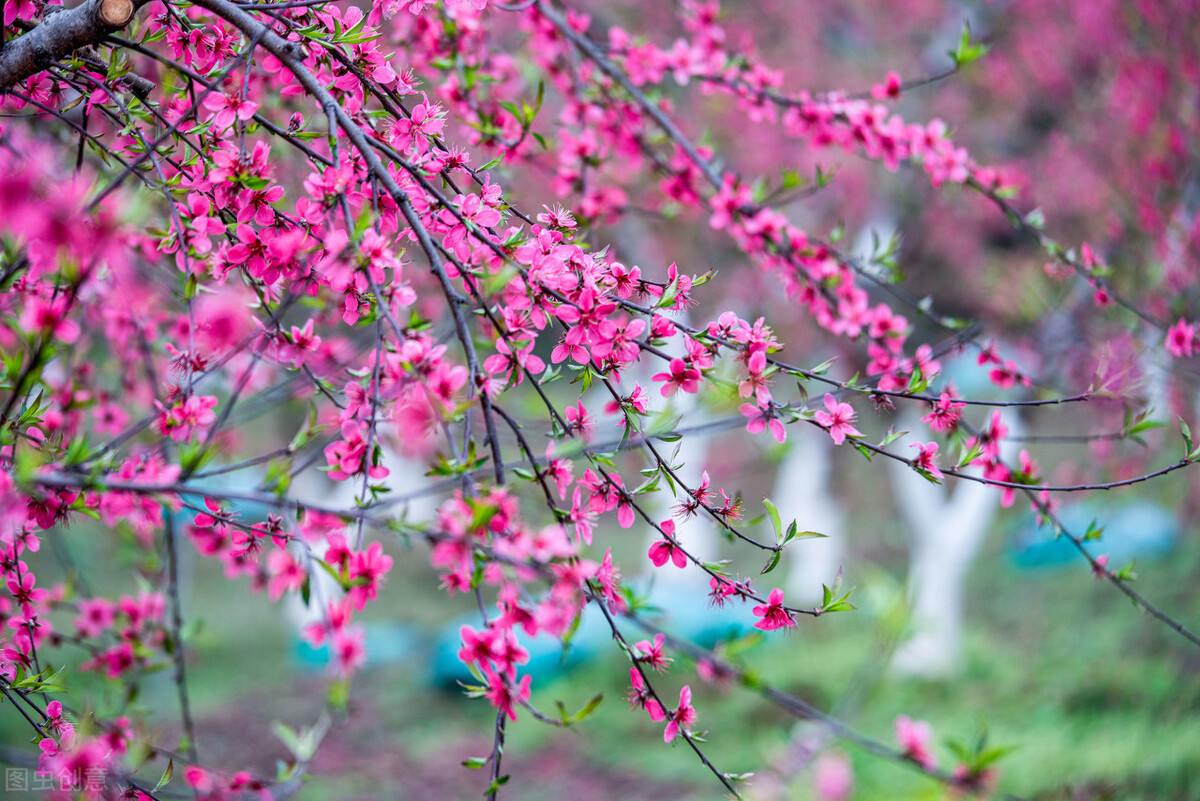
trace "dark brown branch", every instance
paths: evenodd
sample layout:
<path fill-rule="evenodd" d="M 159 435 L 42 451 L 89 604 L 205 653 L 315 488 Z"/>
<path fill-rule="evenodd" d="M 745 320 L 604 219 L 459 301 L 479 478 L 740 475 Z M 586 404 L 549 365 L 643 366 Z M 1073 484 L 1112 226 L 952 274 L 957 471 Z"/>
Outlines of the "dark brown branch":
<path fill-rule="evenodd" d="M 146 0 L 88 0 L 77 7 L 47 15 L 41 24 L 18 38 L 6 42 L 0 50 L 0 93 L 7 92 L 10 88 L 78 49 L 98 44 L 108 35 L 126 26 Z"/>

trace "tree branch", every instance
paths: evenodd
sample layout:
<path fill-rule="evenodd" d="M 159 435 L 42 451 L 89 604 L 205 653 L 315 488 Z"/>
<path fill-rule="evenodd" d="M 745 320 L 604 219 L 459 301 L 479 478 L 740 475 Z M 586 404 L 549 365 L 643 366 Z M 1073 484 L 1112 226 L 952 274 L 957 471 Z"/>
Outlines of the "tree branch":
<path fill-rule="evenodd" d="M 126 27 L 135 13 L 148 0 L 88 0 L 77 7 L 46 15 L 42 23 L 23 35 L 7 42 L 0 49 L 0 93 L 5 93 L 15 85 L 78 49 L 98 44 L 109 34 Z"/>

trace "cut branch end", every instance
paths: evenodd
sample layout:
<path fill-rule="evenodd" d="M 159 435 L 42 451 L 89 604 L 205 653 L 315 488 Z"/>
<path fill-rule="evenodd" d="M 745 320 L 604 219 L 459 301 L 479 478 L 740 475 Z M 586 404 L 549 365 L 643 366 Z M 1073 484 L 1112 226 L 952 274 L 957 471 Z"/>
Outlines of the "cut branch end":
<path fill-rule="evenodd" d="M 100 19 L 105 25 L 117 28 L 123 27 L 129 23 L 134 14 L 135 8 L 132 0 L 101 0 L 98 11 Z"/>

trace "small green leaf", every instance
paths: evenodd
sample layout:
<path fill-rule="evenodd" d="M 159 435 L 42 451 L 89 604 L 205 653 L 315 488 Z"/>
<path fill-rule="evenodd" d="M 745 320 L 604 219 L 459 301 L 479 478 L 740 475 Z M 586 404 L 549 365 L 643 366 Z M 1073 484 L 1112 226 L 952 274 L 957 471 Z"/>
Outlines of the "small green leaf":
<path fill-rule="evenodd" d="M 815 531 L 805 531 L 794 533 L 791 538 L 794 539 L 825 538 L 829 536 Z"/>
<path fill-rule="evenodd" d="M 824 600 L 818 612 L 822 614 L 844 611 L 852 611 L 857 608 L 848 602 L 848 599 L 854 591 L 854 589 L 849 590 L 841 596 L 834 598 L 840 586 L 840 580 L 835 582 L 835 587 L 831 590 L 827 587 L 824 588 Z"/>
<path fill-rule="evenodd" d="M 983 448 L 981 443 L 977 441 L 972 446 L 957 462 L 955 469 L 961 469 L 969 465 L 977 459 L 983 452 Z"/>
<path fill-rule="evenodd" d="M 989 45 L 978 43 L 972 43 L 970 26 L 969 22 L 965 22 L 958 47 L 949 53 L 957 68 L 961 68 L 985 55 L 990 49 Z"/>
<path fill-rule="evenodd" d="M 173 759 L 169 759 L 168 765 L 165 770 L 162 776 L 152 791 L 156 793 L 169 783 L 173 775 L 174 769 Z"/>
<path fill-rule="evenodd" d="M 1112 574 L 1116 579 L 1123 581 L 1132 581 L 1136 580 L 1138 576 L 1134 569 L 1137 561 L 1131 561 L 1130 564 L 1124 567 Z"/>
<path fill-rule="evenodd" d="M 806 183 L 806 179 L 800 175 L 798 170 L 792 169 L 783 169 L 781 187 L 784 191 L 801 187 Z"/>
<path fill-rule="evenodd" d="M 893 428 L 889 428 L 886 436 L 879 444 L 879 448 L 885 448 L 894 441 L 910 433 L 906 431 L 895 432 Z"/>
<path fill-rule="evenodd" d="M 814 375 L 823 375 L 827 373 L 832 366 L 837 361 L 837 357 L 834 357 L 810 369 L 808 372 Z"/>
<path fill-rule="evenodd" d="M 780 515 L 776 506 L 769 498 L 764 497 L 762 502 L 770 517 L 777 543 L 781 543 L 783 536 L 783 529 Z"/>
<path fill-rule="evenodd" d="M 679 279 L 678 274 L 664 290 L 662 295 L 654 306 L 654 308 L 666 308 L 674 305 L 678 295 L 678 281 Z"/>
<path fill-rule="evenodd" d="M 1139 433 L 1163 427 L 1164 423 L 1156 420 L 1144 419 L 1137 422 L 1126 431 L 1126 436 L 1132 436 Z"/>
<path fill-rule="evenodd" d="M 572 715 L 568 716 L 564 713 L 563 721 L 568 725 L 581 722 L 595 712 L 603 700 L 603 693 L 594 696 L 577 712 Z M 560 709 L 562 707 L 561 701 L 559 702 Z"/>

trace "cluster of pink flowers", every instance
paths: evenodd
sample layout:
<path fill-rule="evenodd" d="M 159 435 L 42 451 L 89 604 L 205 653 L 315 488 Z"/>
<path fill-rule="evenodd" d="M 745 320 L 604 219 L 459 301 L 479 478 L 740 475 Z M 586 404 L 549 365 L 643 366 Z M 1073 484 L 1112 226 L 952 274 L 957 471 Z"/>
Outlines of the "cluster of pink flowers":
<path fill-rule="evenodd" d="M 111 633 L 118 641 L 80 665 L 81 670 L 103 670 L 110 679 L 119 679 L 128 671 L 149 666 L 155 662 L 149 655 L 162 653 L 167 638 L 163 620 L 166 609 L 165 600 L 161 593 L 144 592 L 138 597 L 123 596 L 114 604 L 100 597 L 80 602 L 80 616 L 75 623 L 77 631 L 84 637 L 99 639 L 102 634 Z"/>

